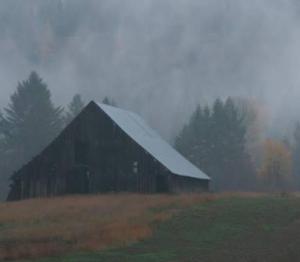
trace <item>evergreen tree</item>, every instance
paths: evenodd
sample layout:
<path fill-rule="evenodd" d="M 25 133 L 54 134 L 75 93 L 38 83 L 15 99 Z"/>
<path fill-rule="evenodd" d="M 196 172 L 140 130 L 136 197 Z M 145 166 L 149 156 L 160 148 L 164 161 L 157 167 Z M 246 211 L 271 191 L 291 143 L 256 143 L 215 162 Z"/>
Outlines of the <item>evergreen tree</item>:
<path fill-rule="evenodd" d="M 114 106 L 114 107 L 117 106 L 116 102 L 111 98 L 110 98 L 106 96 L 103 100 L 102 103 L 107 105 Z"/>
<path fill-rule="evenodd" d="M 65 123 L 67 124 L 69 123 L 81 112 L 85 105 L 80 94 L 75 94 L 72 100 L 68 106 L 68 111 L 66 114 L 65 119 Z"/>
<path fill-rule="evenodd" d="M 246 139 L 245 141 L 246 129 L 243 120 L 234 104 L 232 99 L 228 98 L 225 103 L 218 98 L 214 103 L 211 110 L 206 106 L 203 110 L 199 105 L 193 114 L 188 124 L 185 126 L 176 140 L 176 148 L 192 162 L 205 172 L 212 177 L 212 188 L 215 190 L 232 190 L 245 188 L 254 182 L 254 171 L 249 156 L 246 151 L 245 147 Z"/>
<path fill-rule="evenodd" d="M 202 166 L 200 167 L 208 173 L 209 165 L 210 144 L 209 135 L 211 122 L 210 115 L 210 110 L 208 106 L 202 109 L 200 104 L 192 115 L 188 124 L 184 126 L 178 137 L 176 139 L 175 143 L 175 147 L 192 162 L 198 166 Z"/>
<path fill-rule="evenodd" d="M 6 129 L 5 125 L 5 121 L 4 121 L 2 112 L 0 110 L 0 171 L 1 169 L 0 176 L 0 200 L 2 200 L 6 198 L 8 192 L 9 176 L 8 172 L 7 171 L 7 161 L 5 151 L 5 144 L 6 146 L 5 140 L 5 136 L 3 135 L 6 131 L 4 130 Z"/>
<path fill-rule="evenodd" d="M 197 141 L 197 134 L 200 135 L 200 132 L 198 123 L 201 122 L 202 114 L 202 109 L 199 105 L 196 109 L 194 113 L 193 113 L 189 122 L 187 125 L 185 125 L 180 134 L 177 138 L 175 144 L 176 148 L 178 149 L 186 156 L 192 161 L 195 163 L 196 162 L 198 158 L 194 153 L 198 146 L 198 142 L 201 140 Z"/>
<path fill-rule="evenodd" d="M 225 104 L 226 124 L 225 134 L 224 134 L 226 143 L 225 145 L 224 158 L 225 162 L 223 167 L 224 173 L 222 184 L 224 187 L 228 186 L 228 189 L 238 189 L 242 187 L 244 188 L 248 185 L 254 183 L 254 171 L 251 160 L 250 155 L 246 151 L 246 136 L 247 130 L 244 124 L 244 117 L 238 111 L 232 99 L 228 98 Z"/>
<path fill-rule="evenodd" d="M 62 127 L 62 109 L 53 105 L 50 92 L 46 85 L 38 75 L 36 72 L 32 72 L 28 79 L 18 84 L 17 89 L 10 99 L 10 102 L 7 108 L 5 108 L 5 113 L 2 119 L 3 126 L 2 135 L 5 141 L 5 150 L 14 164 L 14 168 L 16 169 L 42 150 L 58 133 Z"/>

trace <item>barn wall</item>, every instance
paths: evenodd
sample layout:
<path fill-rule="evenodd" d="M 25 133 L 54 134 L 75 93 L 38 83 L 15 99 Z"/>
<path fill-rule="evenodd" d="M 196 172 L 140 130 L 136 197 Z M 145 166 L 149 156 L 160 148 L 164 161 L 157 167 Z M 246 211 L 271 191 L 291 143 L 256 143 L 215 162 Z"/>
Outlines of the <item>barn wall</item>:
<path fill-rule="evenodd" d="M 99 108 L 91 105 L 82 112 L 63 132 L 54 142 L 28 164 L 15 174 L 16 179 L 13 185 L 8 199 L 21 199 L 35 197 L 53 196 L 74 193 L 85 193 L 129 191 L 138 192 L 156 192 L 156 179 L 155 175 L 160 169 L 160 163 L 156 161 L 142 148 L 131 139 L 103 112 L 99 113 Z"/>
<path fill-rule="evenodd" d="M 14 175 L 15 178 L 8 199 L 11 200 L 38 197 L 55 196 L 67 194 L 82 193 L 113 192 L 127 191 L 149 193 L 160 192 L 198 191 L 206 188 L 207 184 L 198 180 L 173 175 L 122 130 L 95 104 L 91 103 L 85 109 L 44 151 Z"/>
<path fill-rule="evenodd" d="M 97 117 L 97 121 L 89 114 L 90 119 L 85 118 L 84 121 L 77 122 L 84 127 L 77 126 L 77 130 L 82 130 L 85 134 L 76 133 L 75 140 L 85 137 L 87 141 L 82 141 L 88 144 L 88 162 L 91 184 L 90 192 L 132 191 L 139 192 L 155 192 L 155 172 L 157 172 L 157 166 L 159 163 L 154 161 L 153 158 L 138 145 L 114 123 L 111 120 L 105 113 L 99 114 L 99 108 L 95 108 L 95 117 Z M 94 128 L 86 129 L 91 121 Z"/>
<path fill-rule="evenodd" d="M 170 192 L 177 193 L 192 192 L 197 193 L 208 192 L 209 190 L 209 180 L 202 180 L 194 178 L 182 176 L 175 175 L 171 175 L 169 178 L 170 188 Z"/>

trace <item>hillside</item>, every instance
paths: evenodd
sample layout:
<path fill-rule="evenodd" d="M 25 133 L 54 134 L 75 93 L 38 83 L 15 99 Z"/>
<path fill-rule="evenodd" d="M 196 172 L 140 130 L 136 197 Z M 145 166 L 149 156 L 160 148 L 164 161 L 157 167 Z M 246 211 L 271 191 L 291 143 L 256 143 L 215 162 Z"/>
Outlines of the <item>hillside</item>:
<path fill-rule="evenodd" d="M 33 200 L 0 205 L 0 251 L 1 259 L 13 259 L 19 261 L 23 258 L 28 258 L 30 262 L 37 261 L 50 262 L 73 261 L 140 261 L 144 262 L 175 261 L 253 261 L 273 261 L 299 261 L 300 255 L 298 247 L 300 243 L 299 231 L 300 227 L 300 198 L 293 196 L 285 197 L 248 194 L 238 195 L 186 195 L 182 196 L 148 195 L 117 195 L 59 198 L 55 199 Z M 59 256 L 42 259 L 55 254 Z"/>
<path fill-rule="evenodd" d="M 46 199 L 40 199 L 0 204 L 0 261 L 7 259 L 35 258 L 45 256 L 63 254 L 78 251 L 91 251 L 100 250 L 114 246 L 123 246 L 151 236 L 154 225 L 169 218 L 179 210 L 195 203 L 205 202 L 213 197 L 197 196 L 198 195 L 185 196 L 150 195 L 119 194 L 119 195 L 80 196 Z"/>

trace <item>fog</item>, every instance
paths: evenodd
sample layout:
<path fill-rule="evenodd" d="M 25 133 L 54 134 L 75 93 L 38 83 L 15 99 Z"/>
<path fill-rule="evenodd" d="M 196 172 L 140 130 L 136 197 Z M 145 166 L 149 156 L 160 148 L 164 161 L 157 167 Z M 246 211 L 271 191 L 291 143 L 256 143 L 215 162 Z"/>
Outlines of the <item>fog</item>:
<path fill-rule="evenodd" d="M 138 112 L 167 139 L 172 139 L 198 103 L 207 104 L 217 97 L 238 96 L 254 98 L 265 107 L 270 118 L 269 132 L 273 134 L 284 134 L 295 120 L 300 120 L 300 73 L 300 4 L 295 0 L 134 0 L 26 0 L 2 0 L 0 4 L 0 106 L 5 107 L 19 80 L 24 80 L 32 70 L 36 70 L 47 83 L 52 92 L 55 103 L 59 105 L 66 105 L 75 93 L 81 93 L 85 100 L 102 100 L 104 96 L 110 96 L 122 107 Z"/>

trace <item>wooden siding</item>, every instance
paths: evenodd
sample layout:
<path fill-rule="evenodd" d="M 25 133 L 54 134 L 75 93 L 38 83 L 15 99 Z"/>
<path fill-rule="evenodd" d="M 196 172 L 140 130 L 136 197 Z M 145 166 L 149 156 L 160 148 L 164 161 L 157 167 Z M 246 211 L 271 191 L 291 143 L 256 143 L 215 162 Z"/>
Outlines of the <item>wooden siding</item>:
<path fill-rule="evenodd" d="M 161 192 L 177 192 L 181 190 L 188 191 L 188 189 L 206 188 L 207 181 L 185 177 L 176 176 L 171 173 L 125 133 L 97 106 L 91 102 L 83 111 L 44 151 L 15 174 L 9 195 L 7 200 L 14 200 L 37 197 L 47 197 L 68 194 L 83 193 L 116 192 L 124 191 L 148 193 Z"/>

